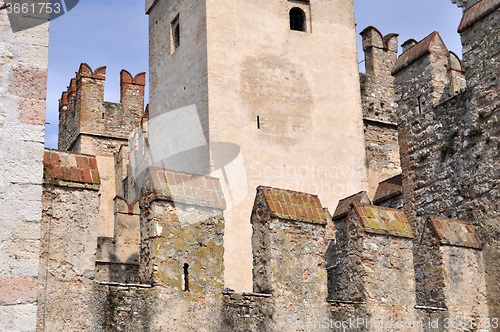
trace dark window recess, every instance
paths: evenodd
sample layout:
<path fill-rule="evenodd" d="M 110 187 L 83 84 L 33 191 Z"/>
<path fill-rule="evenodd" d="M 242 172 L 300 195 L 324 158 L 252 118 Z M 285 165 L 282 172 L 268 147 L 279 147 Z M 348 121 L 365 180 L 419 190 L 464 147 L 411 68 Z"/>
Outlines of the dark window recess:
<path fill-rule="evenodd" d="M 176 50 L 180 45 L 180 24 L 177 22 L 174 27 L 173 33 L 173 37 L 174 47 Z"/>
<path fill-rule="evenodd" d="M 306 32 L 306 16 L 305 12 L 301 9 L 297 7 L 295 7 L 290 10 L 289 14 L 290 20 L 290 29 L 293 30 Z"/>
<path fill-rule="evenodd" d="M 260 129 L 260 118 L 261 117 L 257 116 L 257 128 Z"/>
<path fill-rule="evenodd" d="M 183 291 L 189 291 L 189 277 L 188 272 L 189 274 L 188 268 L 189 270 L 189 265 L 186 263 L 184 263 L 183 269 L 184 287 Z"/>
<path fill-rule="evenodd" d="M 178 14 L 171 22 L 171 33 L 170 38 L 171 36 L 170 45 L 170 52 L 172 53 L 179 47 L 181 42 L 180 39 L 180 14 Z"/>

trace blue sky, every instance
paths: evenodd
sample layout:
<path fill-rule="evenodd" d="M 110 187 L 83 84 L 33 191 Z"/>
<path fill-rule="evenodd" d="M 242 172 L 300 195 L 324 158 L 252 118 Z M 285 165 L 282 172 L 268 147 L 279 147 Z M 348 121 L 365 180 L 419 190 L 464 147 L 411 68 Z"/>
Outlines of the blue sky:
<path fill-rule="evenodd" d="M 107 66 L 107 73 L 105 93 L 105 101 L 119 102 L 119 72 L 124 68 L 134 75 L 143 71 L 148 71 L 148 17 L 144 13 L 144 0 L 81 0 L 73 10 L 50 23 L 49 59 L 47 105 L 46 139 L 46 147 L 57 148 L 58 116 L 58 100 L 82 62 L 86 62 L 94 69 L 101 66 Z M 358 33 L 371 24 L 379 29 L 383 35 L 390 33 L 399 33 L 399 45 L 411 38 L 421 40 L 433 31 L 439 31 L 448 48 L 461 56 L 460 38 L 456 31 L 461 18 L 461 10 L 452 4 L 450 0 L 354 0 L 355 12 Z M 361 50 L 361 39 L 358 34 L 358 50 Z M 359 61 L 363 60 L 363 54 L 359 54 Z"/>

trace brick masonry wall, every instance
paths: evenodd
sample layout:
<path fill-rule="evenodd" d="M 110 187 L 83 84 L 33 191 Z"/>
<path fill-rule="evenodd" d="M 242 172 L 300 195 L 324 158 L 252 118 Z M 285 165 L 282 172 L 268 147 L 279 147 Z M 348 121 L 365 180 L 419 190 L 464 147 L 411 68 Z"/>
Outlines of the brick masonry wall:
<path fill-rule="evenodd" d="M 192 207 L 182 204 L 163 201 L 153 201 L 150 205 L 145 202 L 141 218 L 141 282 L 160 285 L 182 291 L 183 286 L 183 264 L 189 264 L 190 278 L 191 283 L 190 288 L 193 294 L 201 295 L 207 293 L 221 292 L 223 287 L 223 254 L 224 250 L 222 240 L 224 225 L 222 214 L 213 216 L 213 212 L 206 208 L 200 207 L 193 211 Z"/>
<path fill-rule="evenodd" d="M 395 95 L 393 87 L 393 79 L 388 79 L 384 77 L 377 76 L 365 73 L 360 73 L 360 83 L 363 111 L 363 117 L 365 118 L 385 121 L 395 123 L 396 121 L 396 116 L 395 112 L 398 104 L 395 101 Z"/>
<path fill-rule="evenodd" d="M 149 308 L 153 325 L 152 330 L 157 329 L 168 331 L 176 331 L 180 325 L 186 330 L 213 331 L 220 328 L 220 316 L 222 305 L 222 292 L 224 285 L 224 249 L 223 240 L 225 223 L 222 213 L 225 205 L 218 179 L 170 171 L 152 167 L 148 171 L 141 197 L 141 220 L 140 225 L 141 233 L 140 274 L 141 282 L 155 286 L 154 291 L 153 304 Z"/>
<path fill-rule="evenodd" d="M 438 224 L 440 235 L 453 236 L 454 239 L 444 239 L 452 245 L 443 244 L 430 222 L 427 223 L 424 233 L 415 249 L 417 253 L 415 257 L 415 269 L 417 305 L 436 308 L 442 308 L 440 315 L 442 319 L 459 320 L 463 319 L 476 319 L 476 324 L 479 323 L 477 317 L 494 318 L 488 315 L 484 269 L 480 244 L 478 248 L 464 247 L 464 245 L 471 246 L 467 239 L 467 234 L 458 226 L 458 233 L 456 228 L 450 226 L 447 219 L 438 218 L 444 220 Z M 419 318 L 425 321 L 426 317 L 421 317 L 425 310 L 419 310 Z M 473 232 L 473 225 L 467 224 L 467 230 Z"/>
<path fill-rule="evenodd" d="M 121 198 L 116 197 L 114 203 L 115 203 L 114 216 L 114 237 L 98 237 L 97 259 L 98 265 L 98 273 L 97 280 L 124 283 L 139 283 L 139 265 L 140 259 L 139 255 L 140 249 L 140 214 L 138 201 L 130 205 Z"/>
<path fill-rule="evenodd" d="M 149 306 L 155 298 L 153 290 L 149 288 L 134 286 L 132 284 L 120 286 L 118 285 L 101 285 L 95 283 L 93 287 L 94 295 L 93 299 L 96 309 L 94 319 L 95 323 L 94 327 L 94 331 L 103 332 L 117 332 L 152 331 L 153 323 L 151 314 L 149 310 Z"/>
<path fill-rule="evenodd" d="M 435 120 L 434 114 L 430 113 L 434 106 L 440 103 L 442 99 L 446 99 L 445 88 L 447 84 L 447 74 L 446 67 L 448 60 L 446 48 L 440 38 L 435 37 L 438 49 L 437 53 L 428 53 L 414 61 L 409 68 L 398 71 L 395 75 L 395 90 L 397 95 L 396 100 L 399 104 L 398 111 L 399 138 L 402 172 L 404 211 L 417 234 L 422 232 L 423 222 L 416 222 L 414 203 L 415 199 L 420 198 L 419 189 L 424 183 L 432 183 L 422 174 L 416 179 L 417 174 L 421 173 L 415 171 L 415 165 L 417 167 L 429 157 L 428 150 L 421 148 L 431 142 L 436 142 L 440 133 L 441 128 Z M 419 44 L 424 44 L 426 39 L 430 39 L 431 35 Z M 426 211 L 428 215 L 436 211 Z"/>
<path fill-rule="evenodd" d="M 414 249 L 416 253 L 414 257 L 416 285 L 416 299 L 417 305 L 438 308 L 447 308 L 446 303 L 445 290 L 446 286 L 445 279 L 445 268 L 443 260 L 443 253 L 440 249 L 440 243 L 431 231 L 427 231 L 423 237 L 419 237 L 420 243 Z"/>
<path fill-rule="evenodd" d="M 95 325 L 95 331 L 118 332 L 157 331 L 201 331 L 205 332 L 218 331 L 243 331 L 243 327 L 250 329 L 244 331 L 269 331 L 257 322 L 270 317 L 268 307 L 269 299 L 252 296 L 246 296 L 228 295 L 224 296 L 224 308 L 221 300 L 214 303 L 209 299 L 202 299 L 195 301 L 186 300 L 180 293 L 174 293 L 161 287 L 150 287 L 143 285 L 124 284 L 120 285 L 106 285 L 94 284 L 93 304 L 97 306 L 94 317 Z M 247 312 L 252 312 L 256 316 L 249 316 Z"/>
<path fill-rule="evenodd" d="M 40 233 L 43 159 L 46 87 L 48 59 L 49 22 L 13 34 L 6 11 L 2 10 L 0 14 L 0 54 L 1 62 L 0 93 L 2 101 L 0 107 L 0 288 L 0 331 L 35 331 L 38 273 L 38 259 L 40 247 Z"/>
<path fill-rule="evenodd" d="M 107 237 L 99 236 L 97 247 L 97 275 L 96 279 L 100 281 L 104 281 L 126 283 L 139 283 L 139 264 L 140 260 L 139 256 L 140 248 L 140 220 L 139 205 L 137 201 L 133 206 L 129 206 L 123 199 L 117 197 L 115 200 L 115 212 L 114 237 Z"/>

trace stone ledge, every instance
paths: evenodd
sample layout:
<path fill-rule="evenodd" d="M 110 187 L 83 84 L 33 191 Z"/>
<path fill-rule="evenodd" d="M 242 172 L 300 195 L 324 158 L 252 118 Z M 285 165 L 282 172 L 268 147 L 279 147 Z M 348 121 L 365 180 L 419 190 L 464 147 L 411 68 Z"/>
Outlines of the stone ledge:
<path fill-rule="evenodd" d="M 95 156 L 59 150 L 45 149 L 44 156 L 44 183 L 48 184 L 52 184 L 60 186 L 75 186 L 86 189 L 99 189 L 100 181 L 96 158 Z"/>
<path fill-rule="evenodd" d="M 460 24 L 457 31 L 459 33 L 463 32 L 464 30 L 473 26 L 477 22 L 491 13 L 500 7 L 500 0 L 483 0 L 467 10 L 464 14 Z"/>
<path fill-rule="evenodd" d="M 202 175 L 171 170 L 150 166 L 146 170 L 143 188 L 144 193 L 143 197 L 148 200 L 163 200 L 191 205 L 215 208 L 221 210 L 225 210 L 226 204 L 223 192 L 218 178 Z M 147 198 L 148 194 L 153 194 Z"/>
<path fill-rule="evenodd" d="M 326 216 L 318 196 L 310 194 L 284 189 L 272 188 L 273 187 L 258 186 L 257 193 L 261 192 L 267 204 L 271 217 L 283 219 L 324 225 L 327 223 Z"/>

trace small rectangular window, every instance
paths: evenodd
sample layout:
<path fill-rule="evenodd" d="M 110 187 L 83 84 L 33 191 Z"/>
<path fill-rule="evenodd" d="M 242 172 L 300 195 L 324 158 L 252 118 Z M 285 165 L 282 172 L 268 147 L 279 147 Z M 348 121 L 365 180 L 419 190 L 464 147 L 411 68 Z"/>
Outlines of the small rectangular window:
<path fill-rule="evenodd" d="M 182 283 L 182 287 L 183 291 L 189 291 L 189 264 L 185 263 L 184 264 L 183 268 Z"/>
<path fill-rule="evenodd" d="M 172 53 L 179 47 L 181 42 L 180 35 L 180 31 L 181 29 L 180 24 L 179 13 L 171 23 L 171 53 Z"/>

